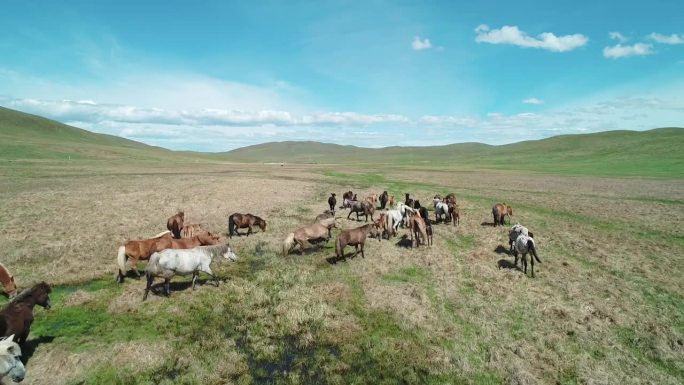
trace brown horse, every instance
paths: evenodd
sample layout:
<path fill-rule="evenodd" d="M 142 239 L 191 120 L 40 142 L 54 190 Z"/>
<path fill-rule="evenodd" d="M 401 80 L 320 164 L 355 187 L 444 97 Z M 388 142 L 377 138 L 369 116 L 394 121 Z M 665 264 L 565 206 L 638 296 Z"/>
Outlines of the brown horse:
<path fill-rule="evenodd" d="M 503 203 L 498 203 L 493 206 L 492 211 L 494 222 L 494 226 L 501 225 L 505 225 L 505 217 L 508 216 L 509 218 L 509 223 L 510 225 L 510 220 L 513 214 L 512 206 L 508 206 L 505 202 Z"/>
<path fill-rule="evenodd" d="M 117 260 L 119 268 L 116 280 L 120 283 L 123 281 L 126 270 L 125 265 L 127 258 L 132 258 L 131 267 L 137 276 L 140 277 L 137 268 L 137 264 L 139 260 L 147 260 L 150 258 L 151 254 L 157 251 L 157 242 L 161 240 L 171 240 L 172 236 L 171 232 L 165 231 L 149 239 L 139 240 L 132 240 L 128 241 L 118 249 Z"/>
<path fill-rule="evenodd" d="M 10 298 L 14 297 L 17 293 L 17 287 L 15 283 L 14 277 L 4 265 L 0 262 L 0 281 L 3 285 L 4 291 L 8 296 Z"/>
<path fill-rule="evenodd" d="M 184 223 L 182 232 L 183 238 L 190 238 L 196 235 L 198 235 L 203 231 L 202 226 L 202 225 L 198 223 L 199 224 L 185 224 Z"/>
<path fill-rule="evenodd" d="M 377 203 L 378 199 L 377 193 L 376 195 L 375 193 L 366 197 L 366 201 L 374 205 Z"/>
<path fill-rule="evenodd" d="M 184 212 L 180 211 L 167 219 L 167 229 L 173 233 L 174 238 L 179 239 L 181 238 L 181 230 L 183 229 L 184 217 Z"/>
<path fill-rule="evenodd" d="M 238 231 L 238 229 L 243 228 L 249 228 L 246 234 L 247 236 L 253 232 L 253 226 L 257 226 L 262 230 L 260 231 L 265 231 L 266 227 L 266 221 L 259 217 L 251 214 L 246 214 L 234 213 L 229 217 L 228 224 L 228 228 L 229 238 L 232 238 L 233 235 L 241 235 Z"/>
<path fill-rule="evenodd" d="M 387 191 L 383 191 L 383 193 L 379 196 L 380 208 L 383 210 L 385 210 L 388 200 L 389 200 L 388 193 Z"/>
<path fill-rule="evenodd" d="M 456 204 L 456 197 L 454 193 L 450 193 L 445 197 L 443 201 L 448 204 L 451 203 Z"/>
<path fill-rule="evenodd" d="M 173 239 L 161 237 L 157 242 L 154 251 L 158 252 L 167 249 L 189 249 L 200 246 L 211 246 L 219 243 L 219 236 L 213 234 L 209 232 L 206 232 L 190 238 Z"/>
<path fill-rule="evenodd" d="M 396 204 L 396 200 L 394 195 L 391 195 L 389 199 L 389 207 L 391 208 L 395 208 Z"/>
<path fill-rule="evenodd" d="M 33 307 L 37 304 L 47 309 L 51 308 L 49 296 L 51 289 L 47 283 L 42 282 L 26 290 L 18 295 L 0 311 L 0 336 L 6 337 L 14 334 L 16 342 L 20 345 L 24 344 L 29 334 L 31 325 L 33 321 Z"/>
<path fill-rule="evenodd" d="M 355 247 L 355 251 L 352 257 L 359 253 L 359 246 L 362 258 L 365 258 L 364 251 L 364 245 L 368 236 L 375 237 L 380 241 L 380 237 L 381 233 L 375 223 L 369 224 L 354 229 L 344 230 L 337 235 L 336 242 L 336 259 L 345 259 L 344 249 L 347 245 Z"/>
<path fill-rule="evenodd" d="M 455 203 L 449 202 L 448 204 L 447 202 L 449 216 L 451 219 L 453 226 L 456 226 L 460 224 L 460 211 L 458 205 Z"/>
<path fill-rule="evenodd" d="M 425 220 L 421 216 L 419 212 L 417 212 L 409 218 L 409 225 L 411 237 L 411 243 L 413 248 L 414 233 L 415 235 L 415 247 L 418 248 L 420 244 L 422 238 L 424 244 L 429 245 L 430 240 L 428 237 Z"/>
<path fill-rule="evenodd" d="M 343 203 L 341 207 L 339 208 L 347 208 L 348 206 L 347 202 L 352 201 L 354 196 L 353 192 L 350 190 L 348 191 L 343 193 Z"/>
<path fill-rule="evenodd" d="M 356 201 L 351 204 L 350 211 L 348 215 L 347 219 L 350 219 L 351 214 L 356 213 L 357 221 L 360 221 L 359 216 L 360 213 L 365 216 L 365 221 L 368 222 L 368 216 L 370 216 L 372 222 L 373 220 L 373 215 L 375 211 L 375 207 L 372 203 L 365 201 L 366 202 Z"/>
<path fill-rule="evenodd" d="M 335 216 L 334 212 L 330 210 L 327 210 L 322 213 L 316 216 L 314 223 L 320 222 L 320 221 L 325 219 L 332 218 Z"/>
<path fill-rule="evenodd" d="M 327 242 L 331 236 L 331 228 L 336 227 L 336 218 L 330 218 L 324 219 L 316 223 L 300 228 L 289 234 L 283 242 L 282 249 L 283 256 L 287 255 L 298 245 L 300 246 L 300 250 L 303 251 L 306 244 L 309 243 L 317 243 L 323 241 Z"/>

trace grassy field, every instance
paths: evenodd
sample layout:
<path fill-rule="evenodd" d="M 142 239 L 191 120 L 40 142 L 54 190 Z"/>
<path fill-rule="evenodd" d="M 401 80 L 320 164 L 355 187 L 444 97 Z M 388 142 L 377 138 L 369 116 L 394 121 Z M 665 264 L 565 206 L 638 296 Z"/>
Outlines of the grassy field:
<path fill-rule="evenodd" d="M 13 270 L 21 287 L 44 279 L 55 286 L 52 311 L 37 310 L 27 353 L 27 384 L 251 384 L 400 384 L 521 384 L 640 383 L 679 384 L 684 380 L 684 298 L 683 275 L 684 235 L 678 219 L 684 214 L 684 184 L 681 180 L 623 179 L 537 175 L 493 171 L 471 172 L 415 171 L 360 167 L 328 168 L 309 166 L 212 165 L 206 169 L 188 165 L 165 172 L 137 173 L 134 167 L 123 168 L 117 176 L 93 166 L 74 175 L 38 170 L 42 178 L 3 176 L 0 208 L 2 261 Z M 435 193 L 456 192 L 462 211 L 461 227 L 436 225 L 434 247 L 407 250 L 401 237 L 367 244 L 366 256 L 331 265 L 332 242 L 323 248 L 282 258 L 278 253 L 283 237 L 326 208 L 326 195 L 348 189 L 363 194 L 385 190 L 400 197 L 406 191 L 425 202 Z M 227 216 L 233 212 L 252 212 L 268 219 L 267 232 L 230 240 L 241 259 L 235 263 L 217 263 L 216 270 L 224 282 L 217 288 L 207 284 L 192 292 L 187 279 L 175 278 L 170 299 L 153 295 L 143 304 L 144 280 L 127 279 L 121 286 L 114 282 L 116 248 L 125 240 L 152 235 L 164 229 L 165 219 L 179 208 L 185 210 L 187 219 L 224 235 Z M 506 253 L 506 229 L 489 227 L 491 205 L 504 200 L 514 207 L 514 218 L 536 232 L 542 262 L 533 280 L 510 266 L 513 258 Z M 341 218 L 344 229 L 360 225 Z"/>
<path fill-rule="evenodd" d="M 0 155 L 0 259 L 15 275 L 21 289 L 44 279 L 54 287 L 51 311 L 38 308 L 25 354 L 28 384 L 645 384 L 681 384 L 684 378 L 684 232 L 679 219 L 684 215 L 684 185 L 680 167 L 654 176 L 652 172 L 627 170 L 628 179 L 551 168 L 534 172 L 438 164 L 407 167 L 370 162 L 364 165 L 267 165 L 231 163 L 220 155 L 177 153 L 97 135 L 85 141 L 83 132 L 75 131 L 76 139 L 57 128 L 54 155 L 43 156 L 43 149 L 53 150 L 47 132 L 21 131 L 23 126 L 38 130 L 35 117 L 9 114 L 10 123 L 1 123 L 4 147 L 27 143 L 22 156 Z M 291 231 L 306 224 L 327 207 L 326 196 L 351 189 L 361 196 L 386 190 L 400 198 L 406 191 L 426 204 L 435 193 L 456 192 L 463 218 L 460 227 L 437 225 L 432 248 L 407 249 L 404 229 L 396 239 L 367 242 L 366 256 L 332 264 L 333 243 L 286 257 L 279 255 L 282 240 Z M 171 298 L 153 295 L 143 304 L 144 280 L 128 279 L 122 284 L 114 283 L 116 250 L 125 240 L 143 238 L 165 230 L 165 219 L 182 208 L 189 222 L 200 222 L 226 240 L 226 220 L 232 212 L 251 212 L 268 220 L 266 232 L 229 240 L 240 258 L 237 263 L 217 262 L 214 268 L 223 282 L 217 288 L 207 283 L 192 291 L 188 279 L 174 278 Z M 514 267 L 507 249 L 507 229 L 491 227 L 491 205 L 502 200 L 514 207 L 514 219 L 534 231 L 542 261 L 533 280 Z M 679 152 L 672 158 L 656 152 L 650 155 L 655 164 L 677 166 Z M 341 212 L 343 229 L 361 226 Z M 626 167 L 617 155 L 605 160 Z M 78 149 L 86 155 L 67 159 Z M 48 121 L 45 131 L 56 128 Z"/>

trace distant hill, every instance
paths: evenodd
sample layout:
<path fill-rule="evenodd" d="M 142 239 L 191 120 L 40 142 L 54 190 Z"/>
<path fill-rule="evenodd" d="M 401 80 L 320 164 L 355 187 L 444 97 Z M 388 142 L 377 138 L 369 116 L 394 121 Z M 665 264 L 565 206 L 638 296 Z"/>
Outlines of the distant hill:
<path fill-rule="evenodd" d="M 172 151 L 115 136 L 96 133 L 70 126 L 35 115 L 0 107 L 0 159 L 20 160 L 25 159 L 36 160 L 63 159 L 91 159 L 96 160 L 119 159 L 154 159 L 165 158 L 173 155 Z"/>
<path fill-rule="evenodd" d="M 547 172 L 607 175 L 673 176 L 684 177 L 684 128 L 660 128 L 647 131 L 611 131 L 598 133 L 555 136 L 547 139 L 527 141 L 497 146 L 474 143 L 464 143 L 441 146 L 419 147 L 393 147 L 372 149 L 313 142 L 273 142 L 241 148 L 225 153 L 227 159 L 234 161 L 253 162 L 330 163 L 347 163 L 411 165 L 430 167 L 449 167 L 466 166 L 474 168 L 485 168 L 511 170 L 515 169 Z"/>
<path fill-rule="evenodd" d="M 34 115 L 0 107 L 0 160 L 49 160 L 53 159 L 116 160 L 132 164 L 138 161 L 184 162 L 189 160 L 221 163 L 226 162 L 338 164 L 392 165 L 418 168 L 523 170 L 567 174 L 625 176 L 646 176 L 684 178 L 684 128 L 662 128 L 646 131 L 614 131 L 575 135 L 564 135 L 543 139 L 496 146 L 477 143 L 464 143 L 426 147 L 390 147 L 374 149 L 315 142 L 273 142 L 246 147 L 223 153 L 202 153 L 173 151 L 110 135 L 94 133 Z"/>

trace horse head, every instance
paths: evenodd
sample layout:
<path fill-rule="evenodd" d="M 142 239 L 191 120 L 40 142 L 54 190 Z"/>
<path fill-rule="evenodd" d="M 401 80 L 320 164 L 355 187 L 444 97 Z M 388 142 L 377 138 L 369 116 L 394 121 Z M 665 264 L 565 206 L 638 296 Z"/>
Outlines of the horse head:
<path fill-rule="evenodd" d="M 214 245 L 218 244 L 220 239 L 219 235 L 212 234 L 211 232 L 205 232 L 207 233 L 196 235 L 197 239 L 200 243 L 203 246 Z"/>
<path fill-rule="evenodd" d="M 222 254 L 222 257 L 231 261 L 236 261 L 238 258 L 236 254 L 234 253 L 230 247 L 227 247 L 226 251 Z"/>
<path fill-rule="evenodd" d="M 6 357 L 7 362 L 4 364 L 8 366 L 8 371 L 2 375 L 9 375 L 14 382 L 21 382 L 25 376 L 25 368 L 20 358 L 22 354 L 20 346 L 14 341 L 14 333 L 8 337 L 0 341 L 0 357 Z"/>
<path fill-rule="evenodd" d="M 265 231 L 267 226 L 266 221 L 258 217 L 256 225 L 259 226 L 262 231 Z"/>
<path fill-rule="evenodd" d="M 46 282 L 41 282 L 33 287 L 32 290 L 36 301 L 35 303 L 43 307 L 47 310 L 51 309 L 51 305 L 49 295 L 51 292 L 51 288 Z"/>
<path fill-rule="evenodd" d="M 10 299 L 17 295 L 17 288 L 14 277 L 12 274 L 9 281 L 3 284 L 4 288 L 4 290 L 7 294 Z"/>

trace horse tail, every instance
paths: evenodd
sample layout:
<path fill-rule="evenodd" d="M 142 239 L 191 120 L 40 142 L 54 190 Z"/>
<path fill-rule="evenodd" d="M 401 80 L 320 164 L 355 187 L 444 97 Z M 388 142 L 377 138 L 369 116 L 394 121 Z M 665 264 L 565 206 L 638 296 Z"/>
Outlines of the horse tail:
<path fill-rule="evenodd" d="M 126 249 L 124 245 L 123 245 L 119 247 L 117 257 L 117 263 L 119 268 L 117 277 L 117 281 L 120 283 L 124 281 L 123 280 L 126 270 L 126 265 L 125 267 L 126 259 L 126 253 L 125 249 Z"/>
<path fill-rule="evenodd" d="M 232 238 L 233 233 L 234 221 L 234 214 L 232 215 L 230 215 L 228 221 L 228 228 L 229 238 Z"/>
<path fill-rule="evenodd" d="M 536 259 L 538 263 L 542 263 L 541 262 L 537 255 L 536 249 L 534 243 L 534 241 L 530 240 L 528 240 L 527 244 L 528 248 L 530 251 L 532 256 Z"/>
<path fill-rule="evenodd" d="M 285 239 L 283 242 L 282 249 L 283 256 L 286 256 L 294 244 L 294 233 L 290 233 Z"/>

